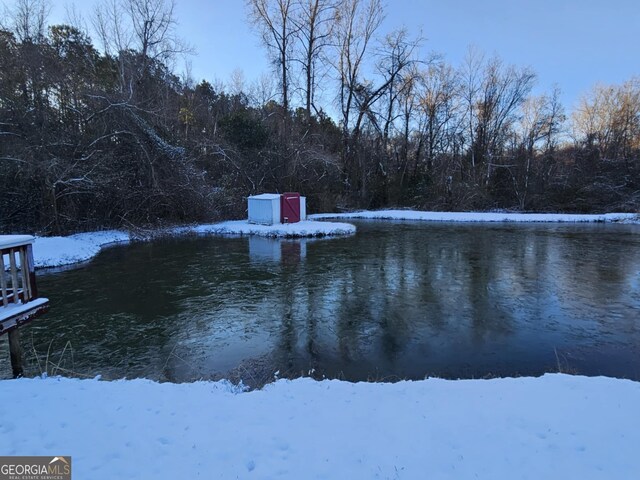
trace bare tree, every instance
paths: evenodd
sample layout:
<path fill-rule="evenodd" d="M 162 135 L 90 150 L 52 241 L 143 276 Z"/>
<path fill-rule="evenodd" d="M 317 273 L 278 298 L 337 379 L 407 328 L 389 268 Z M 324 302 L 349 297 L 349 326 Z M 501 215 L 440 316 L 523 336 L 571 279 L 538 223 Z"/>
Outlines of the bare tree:
<path fill-rule="evenodd" d="M 236 68 L 231 72 L 230 77 L 228 83 L 228 87 L 232 95 L 240 95 L 245 93 L 246 87 L 246 79 L 244 73 L 242 69 Z"/>
<path fill-rule="evenodd" d="M 511 66 L 505 67 L 499 58 L 495 57 L 485 64 L 482 70 L 482 77 L 479 89 L 475 89 L 476 96 L 469 105 L 474 109 L 469 112 L 473 127 L 472 156 L 475 164 L 481 164 L 486 166 L 486 172 L 485 183 L 489 181 L 493 167 L 500 166 L 499 159 L 503 145 L 520 106 L 532 89 L 536 76 L 530 69 Z"/>
<path fill-rule="evenodd" d="M 13 9 L 6 12 L 9 23 L 8 27 L 15 33 L 17 39 L 22 43 L 42 43 L 46 35 L 47 20 L 51 9 L 50 0 L 16 0 L 15 4 Z"/>
<path fill-rule="evenodd" d="M 335 0 L 298 0 L 299 4 L 296 15 L 293 20 L 296 26 L 297 36 L 297 46 L 298 54 L 296 59 L 301 64 L 304 80 L 303 86 L 305 111 L 308 122 L 313 110 L 318 113 L 314 103 L 318 77 L 318 65 L 321 61 L 323 51 L 330 45 L 330 41 L 335 13 L 337 6 Z"/>
<path fill-rule="evenodd" d="M 249 91 L 249 96 L 253 104 L 258 108 L 262 107 L 275 98 L 277 94 L 277 89 L 272 76 L 267 73 L 263 73 L 260 77 L 252 82 Z"/>
<path fill-rule="evenodd" d="M 397 107 L 399 96 L 404 88 L 409 88 L 412 83 L 409 79 L 414 72 L 410 67 L 417 62 L 414 52 L 420 41 L 408 39 L 404 28 L 385 36 L 377 52 L 378 56 L 376 68 L 378 74 L 375 82 L 356 77 L 352 92 L 348 93 L 355 116 L 351 131 L 345 131 L 347 140 L 346 144 L 348 153 L 345 157 L 346 163 L 353 163 L 355 154 L 359 172 L 360 196 L 365 199 L 367 189 L 368 163 L 368 156 L 358 152 L 348 143 L 358 144 L 365 122 L 375 130 L 380 137 L 382 154 L 386 156 L 390 130 L 392 125 L 399 115 Z M 387 174 L 382 167 L 379 172 L 384 178 Z M 378 161 L 378 167 L 384 166 Z"/>
<path fill-rule="evenodd" d="M 617 159 L 627 159 L 633 150 L 640 148 L 640 79 L 632 79 L 624 84 L 617 86 L 609 86 L 597 85 L 586 95 L 581 99 L 578 107 L 573 115 L 573 125 L 576 137 L 588 146 L 597 148 L 600 158 Z"/>
<path fill-rule="evenodd" d="M 413 87 L 415 78 L 418 74 L 418 70 L 407 68 L 418 61 L 414 58 L 414 52 L 422 41 L 420 37 L 416 39 L 409 39 L 405 28 L 401 28 L 387 35 L 384 40 L 379 50 L 380 60 L 377 67 L 383 81 L 378 90 L 386 100 L 383 115 L 383 146 L 388 144 L 390 129 L 396 119 L 400 114 L 396 108 L 400 97 L 405 89 Z M 371 100 L 376 101 L 375 97 Z"/>
<path fill-rule="evenodd" d="M 118 60 L 118 75 L 121 92 L 130 91 L 130 83 L 127 78 L 126 71 L 125 56 L 120 53 L 130 50 L 132 43 L 132 33 L 129 23 L 125 21 L 125 13 L 121 7 L 119 0 L 105 0 L 101 3 L 98 3 L 95 7 L 91 21 L 99 39 L 103 50 L 106 54 L 112 56 Z"/>
<path fill-rule="evenodd" d="M 366 196 L 366 165 L 362 155 L 358 155 L 356 151 L 357 138 L 359 135 L 361 122 L 368 111 L 370 92 L 366 91 L 362 75 L 374 34 L 380 26 L 384 18 L 384 11 L 380 0 L 343 0 L 335 12 L 335 19 L 333 33 L 333 42 L 337 50 L 334 65 L 339 84 L 338 98 L 341 114 L 342 141 L 341 158 L 344 170 L 345 186 L 348 190 L 359 191 L 361 199 Z M 356 113 L 357 120 L 353 126 L 352 113 Z M 360 91 L 360 101 L 357 100 Z"/>
<path fill-rule="evenodd" d="M 544 182 L 549 174 L 545 159 L 554 149 L 565 119 L 564 110 L 559 100 L 560 91 L 556 86 L 550 95 L 533 96 L 526 99 L 521 105 L 521 116 L 515 127 L 514 135 L 517 139 L 517 145 L 512 165 L 507 165 L 513 181 L 514 192 L 522 211 L 526 208 L 531 188 L 532 179 L 537 177 Z"/>
<path fill-rule="evenodd" d="M 557 136 L 560 132 L 565 119 L 564 110 L 559 100 L 560 94 L 559 88 L 555 86 L 550 95 L 546 94 L 528 97 L 522 104 L 521 109 L 521 117 L 516 127 L 521 137 L 521 142 L 526 150 L 532 155 L 537 151 L 545 152 L 551 149 L 557 143 Z"/>
<path fill-rule="evenodd" d="M 165 63 L 173 59 L 176 54 L 187 53 L 191 50 L 176 33 L 177 21 L 175 15 L 175 0 L 124 0 L 123 6 L 127 8 L 131 23 L 135 41 L 135 46 L 142 55 L 143 59 L 159 60 Z"/>
<path fill-rule="evenodd" d="M 65 23 L 78 29 L 86 34 L 89 30 L 87 22 L 85 17 L 82 13 L 74 3 L 65 5 Z"/>
<path fill-rule="evenodd" d="M 471 154 L 471 166 L 475 168 L 476 164 L 475 150 L 473 146 L 475 142 L 476 122 L 477 118 L 476 111 L 476 106 L 481 86 L 481 81 L 482 69 L 485 61 L 484 54 L 474 47 L 470 46 L 467 51 L 464 61 L 460 70 L 460 77 L 462 80 L 462 96 L 466 109 L 466 121 L 467 131 Z"/>
<path fill-rule="evenodd" d="M 337 48 L 337 62 L 335 66 L 339 81 L 339 90 L 338 94 L 341 111 L 341 119 L 344 136 L 348 140 L 351 125 L 351 114 L 354 107 L 357 89 L 362 86 L 361 79 L 361 73 L 368 49 L 375 33 L 380 26 L 384 18 L 384 11 L 380 0 L 344 0 L 336 11 L 334 30 L 334 41 Z"/>
<path fill-rule="evenodd" d="M 174 60 L 177 55 L 192 53 L 192 48 L 177 35 L 177 21 L 175 17 L 175 0 L 106 0 L 96 7 L 92 20 L 93 25 L 100 39 L 105 52 L 119 58 L 122 89 L 131 88 L 127 84 L 125 58 L 130 49 L 139 52 L 141 61 L 136 73 L 138 81 L 144 79 L 148 74 L 149 67 L 154 61 L 166 64 Z"/>
<path fill-rule="evenodd" d="M 98 37 L 100 40 L 103 51 L 108 54 L 117 57 L 119 53 L 130 48 L 132 41 L 132 36 L 129 25 L 125 21 L 124 13 L 119 0 L 105 0 L 96 5 L 91 20 Z"/>
<path fill-rule="evenodd" d="M 419 78 L 418 102 L 419 120 L 418 125 L 419 139 L 417 157 L 421 158 L 424 152 L 427 173 L 432 170 L 436 155 L 445 153 L 455 134 L 461 128 L 456 120 L 459 115 L 459 108 L 456 101 L 459 97 L 459 77 L 452 67 L 442 62 L 430 64 L 422 73 Z"/>
<path fill-rule="evenodd" d="M 289 74 L 294 37 L 297 32 L 297 28 L 293 19 L 295 14 L 296 5 L 294 0 L 246 0 L 250 11 L 250 20 L 259 29 L 262 40 L 268 50 L 271 59 L 279 74 L 282 103 L 285 114 L 285 119 L 290 107 Z"/>
<path fill-rule="evenodd" d="M 410 74 L 405 77 L 397 91 L 396 100 L 398 104 L 398 111 L 397 116 L 400 121 L 400 126 L 398 129 L 400 133 L 398 142 L 395 142 L 397 146 L 394 150 L 395 164 L 395 173 L 397 177 L 397 183 L 400 196 L 404 193 L 405 180 L 409 169 L 409 160 L 410 142 L 414 129 L 416 117 L 415 112 L 418 105 L 418 85 L 420 73 L 416 65 L 412 65 Z"/>

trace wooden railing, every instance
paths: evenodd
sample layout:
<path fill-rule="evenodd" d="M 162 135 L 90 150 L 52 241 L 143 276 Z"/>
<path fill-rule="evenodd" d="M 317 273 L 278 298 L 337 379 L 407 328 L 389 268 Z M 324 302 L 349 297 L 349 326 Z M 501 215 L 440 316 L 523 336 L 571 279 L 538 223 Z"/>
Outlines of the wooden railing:
<path fill-rule="evenodd" d="M 0 285 L 2 306 L 5 307 L 12 303 L 26 303 L 39 297 L 38 296 L 33 262 L 32 243 L 27 243 L 12 246 L 0 249 Z"/>
<path fill-rule="evenodd" d="M 21 235 L 6 236 L 0 235 L 0 335 L 5 333 L 31 320 L 48 309 L 48 299 L 39 297 L 36 282 L 32 245 L 35 240 L 33 236 Z"/>
<path fill-rule="evenodd" d="M 35 318 L 48 310 L 49 303 L 47 298 L 39 298 L 36 282 L 32 245 L 35 240 L 32 236 L 20 235 L 4 236 L 0 235 L 0 335 L 8 334 L 11 363 L 14 377 L 20 377 L 23 373 L 22 360 L 23 356 L 20 341 L 19 327 Z"/>

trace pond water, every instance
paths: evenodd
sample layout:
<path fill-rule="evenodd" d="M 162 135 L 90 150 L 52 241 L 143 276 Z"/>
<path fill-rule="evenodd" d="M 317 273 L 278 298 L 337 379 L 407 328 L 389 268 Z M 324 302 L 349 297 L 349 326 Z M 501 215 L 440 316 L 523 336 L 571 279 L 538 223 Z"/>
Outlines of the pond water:
<path fill-rule="evenodd" d="M 81 268 L 39 275 L 40 292 L 51 299 L 51 312 L 21 330 L 30 374 L 55 370 L 54 364 L 80 374 L 105 378 L 138 377 L 175 381 L 229 377 L 255 386 L 275 376 L 306 375 L 354 380 L 417 379 L 432 376 L 450 378 L 531 375 L 560 371 L 590 375 L 607 375 L 640 380 L 640 227 L 632 225 L 494 224 L 456 224 L 373 221 L 354 221 L 359 233 L 347 238 L 311 240 L 274 240 L 259 238 L 191 237 L 112 247 Z M 2 341 L 3 377 L 10 376 L 6 341 Z"/>

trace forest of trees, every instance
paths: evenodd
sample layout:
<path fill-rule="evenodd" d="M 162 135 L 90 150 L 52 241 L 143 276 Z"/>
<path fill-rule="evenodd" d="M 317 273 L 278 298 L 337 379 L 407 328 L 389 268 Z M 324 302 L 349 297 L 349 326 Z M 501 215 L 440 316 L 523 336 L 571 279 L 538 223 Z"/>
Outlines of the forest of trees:
<path fill-rule="evenodd" d="M 597 85 L 585 93 L 574 112 L 564 111 L 558 87 L 543 95 L 532 95 L 536 73 L 471 48 L 461 65 L 450 65 L 441 55 L 422 56 L 424 40 L 401 28 L 388 32 L 381 31 L 385 11 L 380 0 L 247 0 L 247 19 L 264 46 L 274 73 L 248 85 L 238 73 L 225 85 L 218 81 L 196 81 L 176 70 L 176 59 L 190 52 L 190 46 L 177 35 L 173 0 L 103 0 L 89 20 L 49 26 L 47 0 L 17 0 L 2 16 L 0 30 L 0 231 L 54 234 L 108 227 L 139 228 L 244 216 L 245 196 L 270 191 L 299 191 L 306 195 L 311 211 L 391 207 L 449 210 L 571 211 L 575 212 L 636 211 L 640 209 L 640 77 L 619 85 Z"/>

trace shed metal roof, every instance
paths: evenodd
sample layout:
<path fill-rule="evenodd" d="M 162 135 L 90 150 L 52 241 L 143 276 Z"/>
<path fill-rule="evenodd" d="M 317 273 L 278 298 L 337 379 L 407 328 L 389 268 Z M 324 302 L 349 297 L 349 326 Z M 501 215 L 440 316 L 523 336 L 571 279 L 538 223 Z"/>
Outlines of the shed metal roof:
<path fill-rule="evenodd" d="M 265 193 L 257 195 L 247 197 L 250 199 L 263 199 L 268 200 L 279 199 L 281 195 L 279 194 L 278 194 Z"/>

